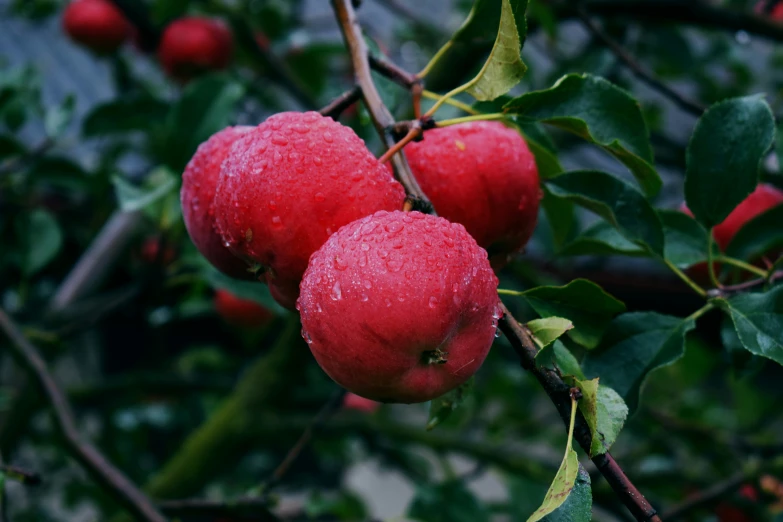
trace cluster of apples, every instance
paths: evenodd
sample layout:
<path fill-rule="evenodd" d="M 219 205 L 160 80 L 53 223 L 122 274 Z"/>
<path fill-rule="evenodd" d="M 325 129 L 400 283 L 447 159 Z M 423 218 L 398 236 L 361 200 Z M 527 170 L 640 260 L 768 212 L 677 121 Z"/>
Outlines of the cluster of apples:
<path fill-rule="evenodd" d="M 157 51 L 158 58 L 165 71 L 174 78 L 184 81 L 201 72 L 222 69 L 229 65 L 233 52 L 233 37 L 227 26 L 220 21 L 208 18 L 191 16 L 177 19 L 168 24 L 162 34 Z M 66 33 L 76 42 L 100 54 L 114 53 L 125 43 L 135 38 L 136 30 L 119 9 L 110 0 L 74 0 L 65 9 L 63 15 L 63 26 Z"/>
<path fill-rule="evenodd" d="M 520 133 L 497 122 L 476 122 L 428 131 L 424 140 L 405 147 L 415 174 L 442 217 L 403 211 L 404 189 L 393 177 L 388 166 L 379 162 L 353 130 L 315 112 L 286 112 L 274 115 L 256 127 L 231 127 L 218 132 L 201 145 L 185 169 L 181 194 L 185 224 L 195 245 L 214 266 L 234 278 L 262 280 L 268 284 L 271 294 L 282 306 L 300 311 L 304 337 L 320 366 L 338 383 L 361 397 L 383 402 L 421 402 L 437 397 L 466 381 L 482 363 L 492 343 L 500 314 L 495 269 L 500 267 L 528 241 L 535 227 L 540 197 L 538 173 L 533 157 Z"/>

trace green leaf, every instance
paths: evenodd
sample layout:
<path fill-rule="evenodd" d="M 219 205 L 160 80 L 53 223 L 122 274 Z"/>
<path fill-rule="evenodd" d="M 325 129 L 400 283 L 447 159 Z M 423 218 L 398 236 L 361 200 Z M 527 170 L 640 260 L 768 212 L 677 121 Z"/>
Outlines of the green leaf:
<path fill-rule="evenodd" d="M 542 286 L 525 291 L 521 294 L 538 314 L 543 317 L 563 317 L 569 319 L 575 327 L 567 333 L 574 341 L 588 348 L 592 348 L 597 345 L 606 327 L 614 316 L 625 310 L 625 305 L 607 293 L 596 284 L 584 279 L 577 279 L 564 286 Z"/>
<path fill-rule="evenodd" d="M 208 283 L 214 288 L 226 290 L 240 298 L 251 300 L 260 304 L 275 314 L 280 315 L 289 313 L 286 309 L 282 308 L 272 297 L 266 284 L 260 282 L 242 281 L 232 278 L 222 273 L 204 261 L 204 270 L 203 274 Z"/>
<path fill-rule="evenodd" d="M 592 442 L 590 456 L 602 454 L 609 450 L 616 439 L 624 424 L 628 414 L 628 408 L 622 398 L 613 389 L 599 384 L 599 378 L 589 380 L 573 379 L 573 383 L 581 389 L 583 397 L 579 402 L 579 407 L 582 412 L 591 431 Z"/>
<path fill-rule="evenodd" d="M 449 90 L 461 83 L 466 76 L 477 68 L 488 52 L 494 49 L 498 40 L 501 17 L 504 12 L 504 3 L 497 0 L 476 0 L 468 17 L 452 38 L 437 54 L 427 79 L 428 88 L 434 90 Z M 527 31 L 525 15 L 528 0 L 512 0 L 508 2 L 513 13 L 513 20 L 520 47 L 524 44 Z"/>
<path fill-rule="evenodd" d="M 48 108 L 44 117 L 44 127 L 47 135 L 51 138 L 57 138 L 62 134 L 73 119 L 74 112 L 76 105 L 76 98 L 72 95 L 68 95 L 60 105 L 56 105 Z"/>
<path fill-rule="evenodd" d="M 466 85 L 466 92 L 478 100 L 492 100 L 505 94 L 521 80 L 527 69 L 520 56 L 523 39 L 519 35 L 515 18 L 515 13 L 510 0 L 501 0 L 501 13 L 497 35 L 494 45 L 486 62 L 475 78 Z"/>
<path fill-rule="evenodd" d="M 771 147 L 775 135 L 774 118 L 769 105 L 758 95 L 726 100 L 710 107 L 698 121 L 686 152 L 685 196 L 688 207 L 701 224 L 709 228 L 721 223 L 735 207 L 755 189 L 759 178 L 759 166 L 764 155 Z"/>
<path fill-rule="evenodd" d="M 60 227 L 54 216 L 45 210 L 36 209 L 19 221 L 17 227 L 17 234 L 20 244 L 23 245 L 21 255 L 21 268 L 24 275 L 28 277 L 33 275 L 44 267 L 56 257 L 62 247 L 63 239 Z"/>
<path fill-rule="evenodd" d="M 592 496 L 590 475 L 580 464 L 578 468 L 578 472 L 575 484 L 568 497 L 562 505 L 550 514 L 542 519 L 543 522 L 590 522 L 592 519 Z"/>
<path fill-rule="evenodd" d="M 604 256 L 615 255 L 638 257 L 649 256 L 649 252 L 631 242 L 621 235 L 615 227 L 604 221 L 599 221 L 587 229 L 572 241 L 564 246 L 557 254 L 561 256 L 590 255 Z"/>
<path fill-rule="evenodd" d="M 541 349 L 552 343 L 565 333 L 573 328 L 573 324 L 570 320 L 559 317 L 549 317 L 529 321 L 527 325 Z"/>
<path fill-rule="evenodd" d="M 9 135 L 0 135 L 0 159 L 6 159 L 10 157 L 19 156 L 25 153 L 27 149 L 24 144 L 13 137 Z"/>
<path fill-rule="evenodd" d="M 542 368 L 558 369 L 565 376 L 573 376 L 584 380 L 584 375 L 576 358 L 561 341 L 558 340 L 553 343 L 539 350 L 535 358 L 537 367 Z"/>
<path fill-rule="evenodd" d="M 575 207 L 572 202 L 566 199 L 554 197 L 547 188 L 542 186 L 543 197 L 540 203 L 550 229 L 552 243 L 555 250 L 560 250 L 567 241 L 573 237 L 577 227 L 577 222 L 575 214 Z"/>
<path fill-rule="evenodd" d="M 505 105 L 504 110 L 522 119 L 544 122 L 577 135 L 601 147 L 620 161 L 631 171 L 647 196 L 656 195 L 663 183 L 652 165 L 653 155 L 647 127 L 639 105 L 628 93 L 604 79 L 586 74 L 571 74 L 561 78 L 551 89 L 530 92 L 513 99 Z"/>
<path fill-rule="evenodd" d="M 783 245 L 783 205 L 779 205 L 747 221 L 732 239 L 727 248 L 726 255 L 732 257 L 743 260 L 753 261 L 765 255 L 780 249 Z"/>
<path fill-rule="evenodd" d="M 684 351 L 685 334 L 695 327 L 695 321 L 651 312 L 636 312 L 624 314 L 618 317 L 608 326 L 606 335 L 597 349 L 588 353 L 582 363 L 586 376 L 601 377 L 601 382 L 615 390 L 626 402 L 631 412 L 636 410 L 639 400 L 640 390 L 648 374 L 658 368 L 673 363 L 683 355 Z"/>
<path fill-rule="evenodd" d="M 205 141 L 213 134 L 229 125 L 233 118 L 233 110 L 245 93 L 245 87 L 225 74 L 212 74 L 193 81 L 186 87 L 181 98 L 172 108 L 166 121 L 166 129 L 165 148 L 159 151 L 160 155 L 174 171 L 182 170 L 197 149 L 198 145 Z"/>
<path fill-rule="evenodd" d="M 473 388 L 475 379 L 473 377 L 453 390 L 431 401 L 428 422 L 425 429 L 429 431 L 433 429 L 448 418 L 455 410 L 461 406 L 465 399 L 471 392 Z"/>
<path fill-rule="evenodd" d="M 563 172 L 563 168 L 559 160 L 555 154 L 543 145 L 525 135 L 526 142 L 535 159 L 540 179 L 549 179 L 555 177 Z"/>
<path fill-rule="evenodd" d="M 633 186 L 609 174 L 598 171 L 572 171 L 560 175 L 547 181 L 547 186 L 554 196 L 569 199 L 602 217 L 615 226 L 624 237 L 635 244 L 646 247 L 653 253 L 663 256 L 664 236 L 661 222 L 654 210 L 642 194 Z"/>
<path fill-rule="evenodd" d="M 460 480 L 452 480 L 439 484 L 423 483 L 417 490 L 406 515 L 413 519 L 425 522 L 489 522 L 491 518 L 488 510 Z"/>
<path fill-rule="evenodd" d="M 86 137 L 96 137 L 138 131 L 145 132 L 152 128 L 155 123 L 164 119 L 169 109 L 169 105 L 161 100 L 156 99 L 148 95 L 125 96 L 104 104 L 96 106 L 85 118 L 82 127 L 82 134 Z"/>
<path fill-rule="evenodd" d="M 771 359 L 783 365 L 783 308 L 783 286 L 779 286 L 767 292 L 742 294 L 726 299 L 715 300 L 730 316 L 742 345 L 751 353 Z"/>
<path fill-rule="evenodd" d="M 137 186 L 132 184 L 120 176 L 114 176 L 112 179 L 120 208 L 125 211 L 135 211 L 143 209 L 161 200 L 176 188 L 178 179 L 170 170 L 165 167 L 157 167 L 146 178 L 143 186 Z"/>
<path fill-rule="evenodd" d="M 536 522 L 553 512 L 565 502 L 575 486 L 579 468 L 579 464 L 577 454 L 572 447 L 574 426 L 577 407 L 576 401 L 572 400 L 572 410 L 567 442 L 566 452 L 560 467 L 540 507 L 528 518 L 527 522 Z"/>
<path fill-rule="evenodd" d="M 665 240 L 665 258 L 680 268 L 685 268 L 706 260 L 707 255 L 708 233 L 700 224 L 688 215 L 682 212 L 674 210 L 658 210 L 658 214 L 663 224 Z"/>

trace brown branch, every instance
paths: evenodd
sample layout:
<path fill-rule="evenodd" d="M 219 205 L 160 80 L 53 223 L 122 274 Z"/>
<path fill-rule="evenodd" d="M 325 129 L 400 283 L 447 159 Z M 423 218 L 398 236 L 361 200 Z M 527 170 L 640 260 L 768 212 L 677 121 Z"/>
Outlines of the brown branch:
<path fill-rule="evenodd" d="M 344 92 L 324 107 L 318 111 L 321 115 L 330 117 L 334 119 L 338 118 L 342 112 L 355 103 L 361 98 L 361 89 L 359 86 L 355 86 Z"/>
<path fill-rule="evenodd" d="M 534 375 L 554 404 L 565 424 L 569 424 L 571 408 L 570 388 L 554 370 L 537 367 L 535 357 L 538 351 L 527 329 L 518 323 L 505 306 L 501 304 L 503 315 L 499 322 L 499 327 L 506 336 L 519 357 L 521 366 Z M 617 495 L 638 522 L 660 522 L 661 520 L 656 511 L 634 485 L 608 451 L 591 459 Z M 574 431 L 574 437 L 586 453 L 590 453 L 592 438 L 590 429 L 582 414 L 578 411 Z"/>
<path fill-rule="evenodd" d="M 70 406 L 65 396 L 55 382 L 38 350 L 27 340 L 17 326 L 4 311 L 0 309 L 0 327 L 11 341 L 13 352 L 19 362 L 37 382 L 52 407 L 56 424 L 63 437 L 67 448 L 75 459 L 79 461 L 94 477 L 99 485 L 109 490 L 123 506 L 139 520 L 150 522 L 165 522 L 166 518 L 158 511 L 147 497 L 120 470 L 115 467 L 93 446 L 82 439 L 77 429 Z"/>
<path fill-rule="evenodd" d="M 371 78 L 367 56 L 367 51 L 355 14 L 349 0 L 332 0 L 332 4 L 353 62 L 358 84 L 362 87 L 365 99 L 378 132 L 388 142 L 389 130 L 395 123 L 379 96 Z M 499 325 L 519 356 L 522 367 L 531 372 L 538 380 L 558 410 L 565 423 L 569 422 L 571 409 L 570 388 L 555 371 L 535 367 L 535 358 L 537 350 L 528 331 L 516 321 L 507 309 L 501 304 L 503 312 Z M 661 520 L 656 511 L 633 484 L 610 454 L 608 452 L 591 459 L 618 496 L 639 522 L 660 522 Z M 592 440 L 590 429 L 583 415 L 579 412 L 575 429 L 575 438 L 586 452 L 590 452 Z M 418 197 L 421 192 L 415 180 L 411 174 L 409 184 L 402 182 L 409 196 Z M 394 157 L 401 158 L 407 168 L 403 153 Z M 415 186 L 416 192 L 410 188 Z"/>
<path fill-rule="evenodd" d="M 761 278 L 733 285 L 725 285 L 721 288 L 712 289 L 707 292 L 708 297 L 728 297 L 735 294 L 742 293 L 767 284 L 773 284 L 777 281 L 783 279 L 783 271 L 776 271 L 768 278 Z"/>
<path fill-rule="evenodd" d="M 412 89 L 416 84 L 421 84 L 423 80 L 419 78 L 415 75 L 401 68 L 392 62 L 383 57 L 377 56 L 369 54 L 369 63 L 371 68 L 391 80 L 408 89 Z"/>
<path fill-rule="evenodd" d="M 331 0 L 345 42 L 349 50 L 357 84 L 361 86 L 363 98 L 377 131 L 387 148 L 395 146 L 395 140 L 389 131 L 395 122 L 393 117 L 384 103 L 373 81 L 370 68 L 367 48 L 353 6 L 349 0 Z M 407 194 L 414 196 L 419 200 L 429 202 L 412 173 L 403 151 L 391 158 L 397 178 L 404 187 Z"/>
<path fill-rule="evenodd" d="M 668 521 L 681 519 L 692 512 L 700 508 L 709 507 L 716 503 L 724 496 L 738 489 L 742 484 L 748 480 L 746 473 L 740 471 L 723 481 L 718 483 L 675 506 L 667 510 L 662 516 Z"/>
<path fill-rule="evenodd" d="M 273 472 L 270 480 L 267 486 L 271 486 L 279 482 L 312 438 L 314 432 L 330 418 L 334 413 L 338 411 L 346 394 L 346 390 L 340 388 L 327 402 L 318 412 L 305 429 L 300 437 L 294 445 L 289 451 L 286 456 Z"/>
<path fill-rule="evenodd" d="M 783 26 L 766 18 L 747 11 L 719 7 L 702 0 L 693 0 L 685 2 L 681 0 L 587 0 L 581 4 L 591 14 L 600 16 L 632 18 L 643 24 L 682 24 L 734 32 L 741 31 L 775 41 L 783 41 Z M 562 2 L 556 12 L 560 20 L 576 15 L 572 2 Z"/>
<path fill-rule="evenodd" d="M 596 23 L 592 21 L 583 7 L 576 7 L 577 16 L 585 27 L 613 53 L 617 59 L 623 63 L 634 75 L 682 109 L 698 117 L 705 111 L 706 107 L 678 93 L 641 66 L 626 50 Z"/>

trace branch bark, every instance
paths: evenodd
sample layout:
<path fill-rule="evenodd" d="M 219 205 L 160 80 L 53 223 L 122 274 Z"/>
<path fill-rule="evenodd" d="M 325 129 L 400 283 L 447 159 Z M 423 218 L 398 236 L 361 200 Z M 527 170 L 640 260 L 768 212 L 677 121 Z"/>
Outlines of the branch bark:
<path fill-rule="evenodd" d="M 36 381 L 52 408 L 57 426 L 63 437 L 67 448 L 75 459 L 79 461 L 94 477 L 99 485 L 105 488 L 138 520 L 150 522 L 165 522 L 166 518 L 157 510 L 151 502 L 120 470 L 115 467 L 92 445 L 82 439 L 77 429 L 70 406 L 65 396 L 55 382 L 38 350 L 27 340 L 17 326 L 4 311 L 0 310 L 0 327 L 10 339 L 14 354 L 19 362 Z"/>
<path fill-rule="evenodd" d="M 350 53 L 356 82 L 361 88 L 363 98 L 378 133 L 387 148 L 392 148 L 396 142 L 390 131 L 395 122 L 393 117 L 384 103 L 373 81 L 369 61 L 369 55 L 355 11 L 350 1 L 340 0 L 332 0 L 332 4 L 346 44 Z M 412 173 L 403 150 L 393 156 L 392 162 L 397 178 L 404 187 L 408 195 L 413 197 L 431 207 L 429 200 L 422 190 Z"/>

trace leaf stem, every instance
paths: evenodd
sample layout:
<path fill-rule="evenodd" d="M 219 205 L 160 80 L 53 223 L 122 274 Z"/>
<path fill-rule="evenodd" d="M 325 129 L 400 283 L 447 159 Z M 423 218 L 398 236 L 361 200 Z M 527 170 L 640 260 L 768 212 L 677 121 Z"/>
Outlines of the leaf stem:
<path fill-rule="evenodd" d="M 452 45 L 452 41 L 448 41 L 443 47 L 441 47 L 424 68 L 418 73 L 415 75 L 419 78 L 423 78 L 429 73 L 440 58 L 450 49 Z"/>
<path fill-rule="evenodd" d="M 711 303 L 707 303 L 702 307 L 686 318 L 685 321 L 694 321 L 696 320 L 714 308 L 714 305 Z"/>
<path fill-rule="evenodd" d="M 447 99 L 445 103 L 451 105 L 460 109 L 470 114 L 475 115 L 481 114 L 480 112 L 474 109 L 469 105 L 454 99 Z M 433 100 L 440 100 L 442 96 L 439 94 L 425 89 L 422 92 L 422 97 Z"/>
<path fill-rule="evenodd" d="M 780 256 L 771 266 L 768 271 L 766 276 L 764 277 L 768 284 L 773 278 L 775 274 L 777 269 L 781 266 L 783 266 L 783 256 Z"/>
<path fill-rule="evenodd" d="M 707 297 L 707 291 L 705 290 L 689 277 L 680 269 L 674 265 L 671 261 L 664 259 L 663 261 L 669 269 L 698 294 L 703 297 Z"/>
<path fill-rule="evenodd" d="M 765 278 L 769 275 L 767 270 L 757 267 L 743 261 L 734 258 L 720 255 L 722 256 L 716 256 L 715 259 L 717 261 L 728 264 L 747 271 L 761 277 Z"/>
<path fill-rule="evenodd" d="M 515 290 L 505 289 L 498 288 L 497 292 L 500 296 L 501 295 L 520 296 L 523 295 L 523 292 Z"/>
<path fill-rule="evenodd" d="M 473 121 L 496 120 L 505 118 L 507 116 L 502 113 L 492 113 L 488 114 L 479 114 L 456 118 L 448 119 L 437 122 L 436 127 L 444 127 Z"/>
<path fill-rule="evenodd" d="M 712 284 L 715 288 L 720 288 L 723 286 L 718 279 L 716 273 L 714 264 L 713 249 L 715 243 L 713 235 L 712 230 L 710 230 L 708 240 L 708 249 L 707 253 L 708 261 L 707 259 L 709 277 Z"/>
<path fill-rule="evenodd" d="M 432 117 L 437 110 L 445 103 L 450 99 L 459 94 L 471 87 L 472 81 L 465 84 L 459 86 L 453 89 L 439 98 L 433 106 L 425 113 L 424 117 Z"/>

